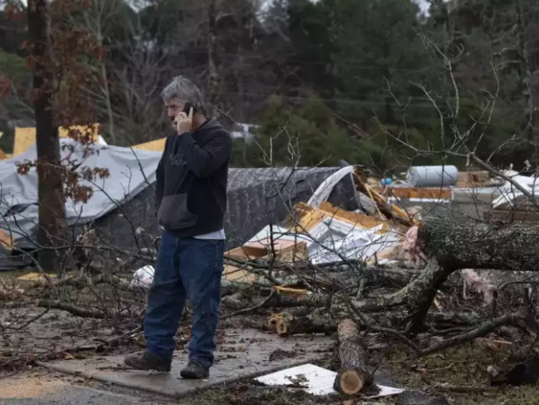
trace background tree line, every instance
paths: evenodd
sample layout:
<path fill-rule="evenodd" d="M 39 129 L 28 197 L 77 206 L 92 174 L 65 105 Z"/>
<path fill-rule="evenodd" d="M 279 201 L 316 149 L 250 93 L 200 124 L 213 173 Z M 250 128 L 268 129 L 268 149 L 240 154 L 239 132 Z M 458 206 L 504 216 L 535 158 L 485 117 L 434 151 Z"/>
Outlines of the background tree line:
<path fill-rule="evenodd" d="M 106 0 L 87 0 L 88 6 L 70 12 L 70 23 L 91 33 L 109 55 L 87 63 L 99 83 L 82 89 L 94 105 L 106 141 L 116 145 L 133 145 L 165 136 L 170 127 L 164 116 L 159 92 L 171 77 L 180 73 L 194 79 L 204 90 L 215 114 L 231 129 L 235 123 L 257 124 L 253 143 L 235 139 L 234 166 L 288 165 L 296 158 L 300 165 L 338 164 L 340 159 L 372 166 L 382 172 L 400 170 L 409 164 L 448 162 L 461 165 L 465 162 L 442 154 L 416 154 L 404 144 L 409 142 L 423 149 L 443 149 L 444 143 L 455 143 L 454 131 L 448 130 L 440 137 L 441 126 L 467 132 L 468 142 L 479 142 L 478 155 L 486 159 L 493 153 L 493 164 L 522 166 L 526 160 L 539 164 L 539 4 L 533 0 L 432 0 L 426 15 L 413 0 L 276 0 L 267 3 L 254 0 L 152 0 L 148 1 Z M 33 78 L 25 63 L 26 50 L 19 45 L 28 38 L 27 21 L 7 18 L 5 8 L 0 13 L 0 74 L 12 79 L 12 92 L 0 105 L 0 147 L 9 153 L 13 140 L 14 126 L 35 126 L 33 109 L 28 100 Z M 291 156 L 290 145 L 298 152 Z M 457 104 L 460 113 L 454 118 Z"/>

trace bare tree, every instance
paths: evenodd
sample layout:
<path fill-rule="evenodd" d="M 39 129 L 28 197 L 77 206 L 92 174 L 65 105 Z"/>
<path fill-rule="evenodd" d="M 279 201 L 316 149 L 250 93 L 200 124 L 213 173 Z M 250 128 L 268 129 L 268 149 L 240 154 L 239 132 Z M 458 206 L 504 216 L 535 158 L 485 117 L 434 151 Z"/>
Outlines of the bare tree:
<path fill-rule="evenodd" d="M 52 59 L 49 6 L 47 0 L 29 0 L 27 10 L 28 25 L 31 39 L 33 43 L 32 58 L 34 62 L 33 85 L 33 95 L 36 125 L 36 139 L 38 166 L 39 231 L 38 238 L 41 245 L 49 248 L 54 247 L 56 238 L 62 233 L 65 220 L 65 201 L 64 197 L 62 175 L 60 170 L 61 164 L 58 127 L 54 123 L 53 109 L 54 97 L 54 73 L 51 66 Z M 56 268 L 56 252 L 52 249 L 42 249 L 40 253 L 40 265 L 50 271 Z"/>

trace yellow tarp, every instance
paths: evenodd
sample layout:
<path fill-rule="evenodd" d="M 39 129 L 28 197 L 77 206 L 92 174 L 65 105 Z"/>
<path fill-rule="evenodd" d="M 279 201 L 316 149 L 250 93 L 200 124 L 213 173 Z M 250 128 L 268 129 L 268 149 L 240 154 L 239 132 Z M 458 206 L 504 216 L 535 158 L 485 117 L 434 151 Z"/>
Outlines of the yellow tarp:
<path fill-rule="evenodd" d="M 132 146 L 134 147 L 133 148 L 142 150 L 151 151 L 156 151 L 163 152 L 165 146 L 166 138 L 161 138 L 156 140 Z"/>
<path fill-rule="evenodd" d="M 29 127 L 27 128 L 15 128 L 15 135 L 13 152 L 13 156 L 17 156 L 27 151 L 36 141 L 36 128 Z M 99 138 L 99 125 L 94 123 L 93 128 L 93 138 L 94 142 L 97 142 Z M 58 129 L 60 138 L 68 138 L 68 129 L 62 127 Z M 81 132 L 85 130 L 86 126 L 72 126 L 71 129 L 76 129 L 81 131 Z"/>
<path fill-rule="evenodd" d="M 18 280 L 27 281 L 37 281 L 44 277 L 45 276 L 41 273 L 37 272 L 32 272 L 25 275 L 17 277 Z M 54 278 L 57 277 L 53 274 L 48 274 L 46 275 L 50 278 Z"/>

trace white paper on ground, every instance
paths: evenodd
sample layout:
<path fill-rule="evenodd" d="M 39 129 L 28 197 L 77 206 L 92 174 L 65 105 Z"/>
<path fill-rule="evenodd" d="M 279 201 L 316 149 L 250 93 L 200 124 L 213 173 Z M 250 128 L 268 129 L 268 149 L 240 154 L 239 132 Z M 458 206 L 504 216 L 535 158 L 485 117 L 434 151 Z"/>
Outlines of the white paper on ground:
<path fill-rule="evenodd" d="M 257 381 L 267 385 L 277 385 L 281 386 L 292 385 L 296 386 L 300 385 L 305 387 L 306 391 L 311 394 L 318 395 L 324 395 L 335 394 L 336 392 L 333 388 L 333 384 L 337 373 L 317 366 L 312 364 L 305 364 L 276 372 L 256 378 Z M 368 399 L 374 399 L 386 396 L 395 395 L 402 393 L 402 389 L 377 385 L 381 391 L 378 394 L 363 398 Z"/>

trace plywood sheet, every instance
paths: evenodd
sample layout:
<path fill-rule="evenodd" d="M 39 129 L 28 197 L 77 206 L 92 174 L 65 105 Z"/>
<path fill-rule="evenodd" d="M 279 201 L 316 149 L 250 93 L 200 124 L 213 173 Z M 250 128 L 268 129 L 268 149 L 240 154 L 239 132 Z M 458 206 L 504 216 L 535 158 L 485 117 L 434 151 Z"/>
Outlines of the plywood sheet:
<path fill-rule="evenodd" d="M 434 188 L 426 187 L 396 187 L 394 188 L 389 188 L 386 190 L 389 195 L 399 198 L 407 198 L 405 199 L 414 198 L 437 199 L 449 200 L 451 196 L 451 188 L 442 188 L 438 187 Z M 378 192 L 385 192 L 381 189 L 377 189 Z"/>
<path fill-rule="evenodd" d="M 361 227 L 366 229 L 370 229 L 378 226 L 383 225 L 382 230 L 388 231 L 391 229 L 391 225 L 387 221 L 383 221 L 370 216 L 364 215 L 360 213 L 356 213 L 343 210 L 337 207 L 335 207 L 328 202 L 323 202 L 320 207 L 320 211 L 324 213 L 328 217 L 337 219 L 350 224 L 357 227 Z"/>
<path fill-rule="evenodd" d="M 246 246 L 244 245 L 228 251 L 223 255 L 226 257 L 237 258 L 252 259 L 259 258 L 267 255 L 267 249 L 263 247 L 255 246 Z"/>
<path fill-rule="evenodd" d="M 256 275 L 238 267 L 231 265 L 225 265 L 224 271 L 223 273 L 222 280 L 228 281 L 245 282 L 253 282 L 257 280 L 257 276 Z"/>

